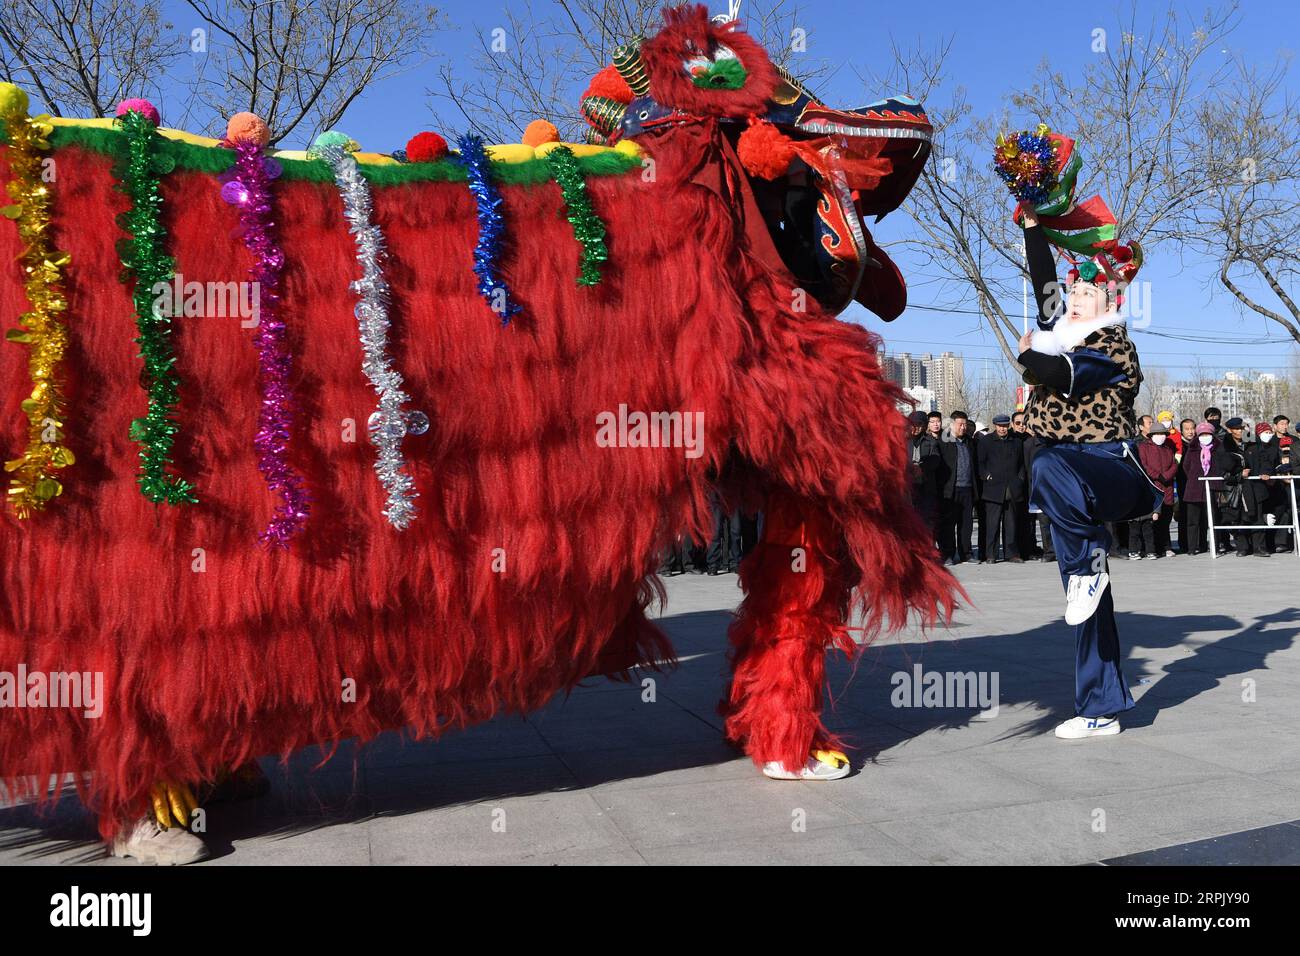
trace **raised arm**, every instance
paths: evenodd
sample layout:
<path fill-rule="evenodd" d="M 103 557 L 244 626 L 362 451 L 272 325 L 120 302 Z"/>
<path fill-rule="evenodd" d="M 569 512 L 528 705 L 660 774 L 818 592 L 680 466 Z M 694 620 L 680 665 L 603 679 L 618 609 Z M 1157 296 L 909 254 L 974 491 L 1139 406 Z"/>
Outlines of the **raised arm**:
<path fill-rule="evenodd" d="M 1048 241 L 1035 213 L 1026 207 L 1023 217 L 1025 252 L 1038 312 L 1037 321 L 1040 328 L 1050 328 L 1063 311 L 1063 296 L 1051 294 L 1057 283 L 1056 263 Z"/>

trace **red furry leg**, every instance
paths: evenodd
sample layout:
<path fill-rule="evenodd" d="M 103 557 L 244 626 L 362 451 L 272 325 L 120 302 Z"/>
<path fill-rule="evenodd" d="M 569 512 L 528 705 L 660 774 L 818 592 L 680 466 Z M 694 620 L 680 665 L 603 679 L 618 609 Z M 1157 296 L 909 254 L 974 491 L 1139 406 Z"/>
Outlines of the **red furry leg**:
<path fill-rule="evenodd" d="M 763 540 L 742 568 L 741 582 L 747 595 L 729 632 L 734 672 L 728 700 L 723 704 L 728 739 L 741 743 L 757 765 L 778 760 L 791 769 L 803 767 L 812 749 L 842 749 L 842 744 L 824 726 L 821 719 L 826 651 L 834 646 L 851 653 L 854 646 L 845 626 L 849 593 L 830 548 L 830 518 L 790 498 L 774 495 L 766 508 Z"/>

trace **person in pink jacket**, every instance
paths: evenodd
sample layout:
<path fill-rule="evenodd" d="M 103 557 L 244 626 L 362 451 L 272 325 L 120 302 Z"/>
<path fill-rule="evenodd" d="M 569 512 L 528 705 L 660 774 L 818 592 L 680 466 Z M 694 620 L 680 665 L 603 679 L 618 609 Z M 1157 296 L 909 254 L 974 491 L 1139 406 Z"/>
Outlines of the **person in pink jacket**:
<path fill-rule="evenodd" d="M 1169 526 L 1174 506 L 1174 481 L 1179 469 L 1175 451 L 1168 441 L 1168 427 L 1158 419 L 1150 428 L 1147 439 L 1138 443 L 1136 450 L 1142 467 L 1152 482 L 1163 494 L 1158 512 L 1130 521 L 1130 560 L 1139 560 L 1143 557 L 1158 559 L 1163 556 L 1172 556 L 1169 538 Z"/>

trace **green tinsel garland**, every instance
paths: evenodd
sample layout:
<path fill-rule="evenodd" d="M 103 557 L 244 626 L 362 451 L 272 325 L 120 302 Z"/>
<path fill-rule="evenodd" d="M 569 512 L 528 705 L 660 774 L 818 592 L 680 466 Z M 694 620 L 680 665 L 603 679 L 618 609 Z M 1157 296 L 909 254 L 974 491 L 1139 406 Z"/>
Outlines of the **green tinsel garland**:
<path fill-rule="evenodd" d="M 566 146 L 559 146 L 546 153 L 545 158 L 554 179 L 560 187 L 568 212 L 567 219 L 572 224 L 575 237 L 583 247 L 580 276 L 577 281 L 581 286 L 593 286 L 601 281 L 601 266 L 608 258 L 608 251 L 605 243 L 606 227 L 593 209 L 582 171 L 571 149 Z"/>
<path fill-rule="evenodd" d="M 134 282 L 133 299 L 139 335 L 136 339 L 144 365 L 143 383 L 148 393 L 147 415 L 132 422 L 129 434 L 140 446 L 141 471 L 137 479 L 143 495 L 152 502 L 175 505 L 196 503 L 193 484 L 168 472 L 173 444 L 179 427 L 171 415 L 178 402 L 179 382 L 170 343 L 171 317 L 156 310 L 155 284 L 172 284 L 175 263 L 165 250 L 167 234 L 160 220 L 162 204 L 160 177 L 175 167 L 174 159 L 157 151 L 159 137 L 152 123 L 138 111 L 127 111 L 119 120 L 127 141 L 127 150 L 117 167 L 118 188 L 130 197 L 131 208 L 117 220 L 129 237 L 117 245 L 123 268 L 122 281 Z"/>

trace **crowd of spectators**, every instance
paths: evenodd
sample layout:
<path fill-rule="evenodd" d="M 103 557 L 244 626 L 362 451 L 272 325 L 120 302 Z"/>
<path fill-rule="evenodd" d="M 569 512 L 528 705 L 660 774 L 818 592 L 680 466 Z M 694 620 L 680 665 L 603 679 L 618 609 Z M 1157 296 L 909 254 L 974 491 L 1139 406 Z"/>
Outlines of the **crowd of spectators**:
<path fill-rule="evenodd" d="M 1291 452 L 1296 438 L 1289 416 L 1279 415 L 1250 427 L 1239 417 L 1223 420 L 1219 408 L 1206 408 L 1201 420 L 1184 419 L 1175 426 L 1172 412 L 1141 416 L 1135 451 L 1140 465 L 1163 496 L 1159 511 L 1111 528 L 1111 556 L 1139 560 L 1203 554 L 1209 549 L 1210 508 L 1216 530 L 1214 543 L 1219 553 L 1266 557 L 1293 549 L 1290 482 L 1280 477 L 1292 474 Z M 968 561 L 1018 563 L 1028 559 L 1054 561 L 1050 526 L 1031 504 L 1032 462 L 1040 441 L 1025 429 L 1023 413 L 994 415 L 990 428 L 980 428 L 962 411 L 952 411 L 946 424 L 941 412 L 917 412 L 911 414 L 909 445 L 915 506 L 931 527 L 938 548 L 950 566 Z"/>

